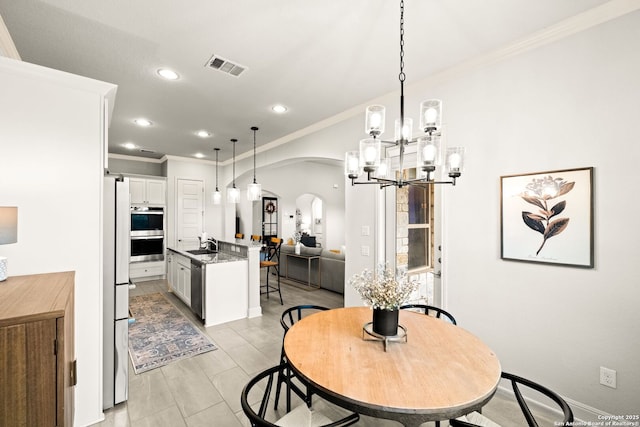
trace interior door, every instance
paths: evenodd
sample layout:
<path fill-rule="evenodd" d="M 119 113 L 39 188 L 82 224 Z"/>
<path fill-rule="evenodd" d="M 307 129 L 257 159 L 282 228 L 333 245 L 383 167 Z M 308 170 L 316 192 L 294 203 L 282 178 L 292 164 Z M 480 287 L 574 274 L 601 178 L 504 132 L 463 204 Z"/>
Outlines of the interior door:
<path fill-rule="evenodd" d="M 272 237 L 278 237 L 278 202 L 277 198 L 273 197 L 262 197 L 262 234 L 264 241 Z"/>
<path fill-rule="evenodd" d="M 432 219 L 433 231 L 433 273 L 428 273 L 432 276 L 433 284 L 433 302 L 435 306 L 446 308 L 443 304 L 446 304 L 445 291 L 443 287 L 443 280 L 442 276 L 443 266 L 443 228 L 444 216 L 442 199 L 443 195 L 443 186 L 437 184 L 434 189 L 434 214 Z"/>
<path fill-rule="evenodd" d="M 202 181 L 198 180 L 177 179 L 177 228 L 176 236 L 177 240 L 176 245 L 178 249 L 184 250 L 197 248 L 199 244 L 198 236 L 203 232 L 203 224 L 204 208 L 203 204 L 204 198 L 204 185 Z"/>

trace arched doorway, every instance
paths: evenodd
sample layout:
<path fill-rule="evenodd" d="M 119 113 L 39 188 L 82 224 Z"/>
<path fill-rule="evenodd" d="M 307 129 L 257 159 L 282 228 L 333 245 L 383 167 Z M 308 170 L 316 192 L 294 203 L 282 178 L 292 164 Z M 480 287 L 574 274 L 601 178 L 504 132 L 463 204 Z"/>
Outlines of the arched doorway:
<path fill-rule="evenodd" d="M 323 246 L 325 233 L 324 208 L 324 203 L 322 199 L 310 193 L 306 193 L 296 197 L 295 231 L 303 236 L 302 243 L 306 246 Z"/>

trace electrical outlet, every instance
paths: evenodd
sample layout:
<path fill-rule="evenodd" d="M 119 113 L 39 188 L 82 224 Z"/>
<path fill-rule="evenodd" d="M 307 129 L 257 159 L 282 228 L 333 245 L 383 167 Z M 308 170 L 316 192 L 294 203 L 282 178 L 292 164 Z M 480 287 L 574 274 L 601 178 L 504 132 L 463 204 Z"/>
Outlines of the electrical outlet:
<path fill-rule="evenodd" d="M 617 388 L 617 373 L 615 370 L 604 367 L 600 367 L 600 384 L 609 387 L 613 388 Z"/>

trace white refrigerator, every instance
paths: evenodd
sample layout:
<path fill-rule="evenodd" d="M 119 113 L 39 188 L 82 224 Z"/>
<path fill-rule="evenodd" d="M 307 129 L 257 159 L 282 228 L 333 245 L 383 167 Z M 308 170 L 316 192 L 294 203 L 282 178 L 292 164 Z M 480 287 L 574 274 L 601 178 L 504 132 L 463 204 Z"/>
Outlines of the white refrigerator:
<path fill-rule="evenodd" d="M 104 234 L 103 299 L 104 303 L 103 312 L 104 337 L 103 352 L 103 409 L 107 409 L 128 399 L 128 336 L 129 302 L 130 212 L 129 179 L 121 176 L 104 176 Z"/>

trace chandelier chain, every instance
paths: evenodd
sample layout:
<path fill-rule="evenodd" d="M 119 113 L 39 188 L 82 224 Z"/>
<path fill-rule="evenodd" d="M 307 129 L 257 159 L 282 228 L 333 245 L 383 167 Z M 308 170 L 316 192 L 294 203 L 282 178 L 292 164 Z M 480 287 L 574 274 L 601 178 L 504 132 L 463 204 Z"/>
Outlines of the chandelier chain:
<path fill-rule="evenodd" d="M 253 160 L 253 183 L 256 184 L 256 131 L 259 130 L 255 127 L 252 127 L 253 133 Z"/>
<path fill-rule="evenodd" d="M 400 82 L 404 82 L 406 77 L 404 71 L 404 0 L 401 0 L 400 5 L 400 69 L 399 78 Z"/>
<path fill-rule="evenodd" d="M 219 148 L 214 148 L 214 150 L 216 154 L 216 191 L 218 191 L 218 172 L 219 154 Z"/>
<path fill-rule="evenodd" d="M 233 145 L 233 178 L 232 185 L 234 189 L 235 187 L 235 148 L 237 140 L 238 139 L 231 139 L 231 141 Z"/>

